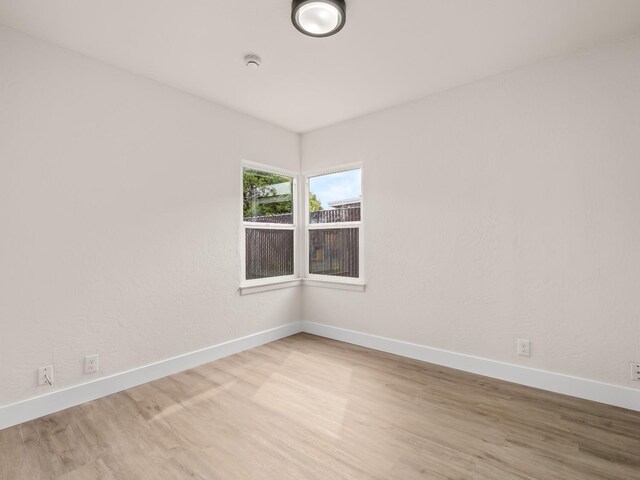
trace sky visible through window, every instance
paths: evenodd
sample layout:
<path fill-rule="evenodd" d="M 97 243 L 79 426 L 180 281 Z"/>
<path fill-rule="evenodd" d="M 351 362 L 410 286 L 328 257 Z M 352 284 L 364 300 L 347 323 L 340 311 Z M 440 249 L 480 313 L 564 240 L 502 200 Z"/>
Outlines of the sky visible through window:
<path fill-rule="evenodd" d="M 311 193 L 315 194 L 317 198 L 321 203 L 323 209 L 330 209 L 329 202 L 357 198 L 361 196 L 361 169 L 351 170 L 313 177 L 309 178 L 309 188 Z"/>

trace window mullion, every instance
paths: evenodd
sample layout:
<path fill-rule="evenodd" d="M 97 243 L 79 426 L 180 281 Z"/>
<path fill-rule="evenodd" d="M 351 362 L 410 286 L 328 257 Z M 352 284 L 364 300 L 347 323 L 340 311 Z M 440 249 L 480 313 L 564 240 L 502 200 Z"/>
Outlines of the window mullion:
<path fill-rule="evenodd" d="M 312 224 L 308 224 L 307 227 L 309 230 L 320 229 L 332 229 L 355 228 L 359 228 L 362 226 L 362 222 L 345 222 L 341 223 L 334 223 Z"/>
<path fill-rule="evenodd" d="M 256 229 L 279 230 L 295 230 L 296 227 L 295 224 L 279 224 L 261 223 L 243 222 L 243 226 L 246 228 Z"/>

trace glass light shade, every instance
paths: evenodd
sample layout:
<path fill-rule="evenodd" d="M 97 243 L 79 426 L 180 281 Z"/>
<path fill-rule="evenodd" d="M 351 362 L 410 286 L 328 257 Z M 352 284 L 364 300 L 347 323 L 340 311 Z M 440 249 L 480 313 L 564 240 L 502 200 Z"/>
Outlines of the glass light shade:
<path fill-rule="evenodd" d="M 322 37 L 332 35 L 341 29 L 344 24 L 345 18 L 344 2 L 338 2 L 330 0 L 313 0 L 311 1 L 294 1 L 293 20 L 294 25 L 302 32 L 308 35 L 316 37 Z"/>

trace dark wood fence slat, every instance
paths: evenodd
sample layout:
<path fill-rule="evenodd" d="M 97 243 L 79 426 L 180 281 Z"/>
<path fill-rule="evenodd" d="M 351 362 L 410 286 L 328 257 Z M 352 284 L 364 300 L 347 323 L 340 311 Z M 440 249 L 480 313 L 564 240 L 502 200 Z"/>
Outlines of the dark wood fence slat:
<path fill-rule="evenodd" d="M 310 232 L 309 264 L 311 273 L 355 278 L 359 278 L 359 228 L 343 228 L 339 229 L 314 230 Z M 288 275 L 293 274 L 294 242 L 293 230 L 261 229 L 247 228 L 246 233 L 246 280 Z M 361 207 L 354 207 L 310 212 L 310 224 L 361 221 Z M 279 214 L 275 215 L 244 218 L 245 221 L 260 223 L 293 224 L 293 214 Z"/>
<path fill-rule="evenodd" d="M 246 279 L 248 280 L 288 275 L 293 275 L 293 270 L 294 244 L 293 246 L 294 232 L 291 230 L 276 230 L 254 229 L 246 229 Z"/>

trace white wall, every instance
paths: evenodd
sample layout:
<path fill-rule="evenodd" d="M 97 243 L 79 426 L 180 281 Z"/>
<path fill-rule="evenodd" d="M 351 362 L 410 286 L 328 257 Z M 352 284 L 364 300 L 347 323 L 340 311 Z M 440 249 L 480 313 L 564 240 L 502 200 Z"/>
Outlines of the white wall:
<path fill-rule="evenodd" d="M 361 293 L 308 287 L 240 297 L 237 292 L 239 265 L 240 158 L 296 170 L 299 166 L 298 136 L 221 107 L 0 27 L 0 406 L 50 389 L 35 387 L 37 367 L 54 363 L 57 388 L 96 378 L 82 375 L 82 357 L 99 352 L 104 376 L 303 318 L 444 349 L 630 386 L 628 361 L 640 359 L 640 38 L 543 63 L 303 136 L 303 171 L 363 160 L 365 167 L 367 292 Z M 516 336 L 533 340 L 533 356 L 527 360 L 514 354 Z"/>
<path fill-rule="evenodd" d="M 358 161 L 364 162 L 366 294 L 318 288 L 303 288 L 304 319 L 430 346 L 626 386 L 640 386 L 630 380 L 630 360 L 640 361 L 640 38 L 548 61 L 302 136 L 302 166 L 305 171 Z M 514 344 L 518 336 L 532 340 L 532 358 L 516 357 Z"/>
<path fill-rule="evenodd" d="M 53 363 L 58 388 L 97 378 L 82 376 L 83 356 L 99 352 L 103 376 L 301 319 L 300 290 L 288 289 L 241 297 L 237 293 L 239 278 L 238 230 L 241 204 L 240 163 L 242 158 L 295 170 L 299 167 L 299 136 L 213 104 L 0 27 L 0 405 L 50 390 L 46 387 L 35 388 L 37 367 Z"/>

